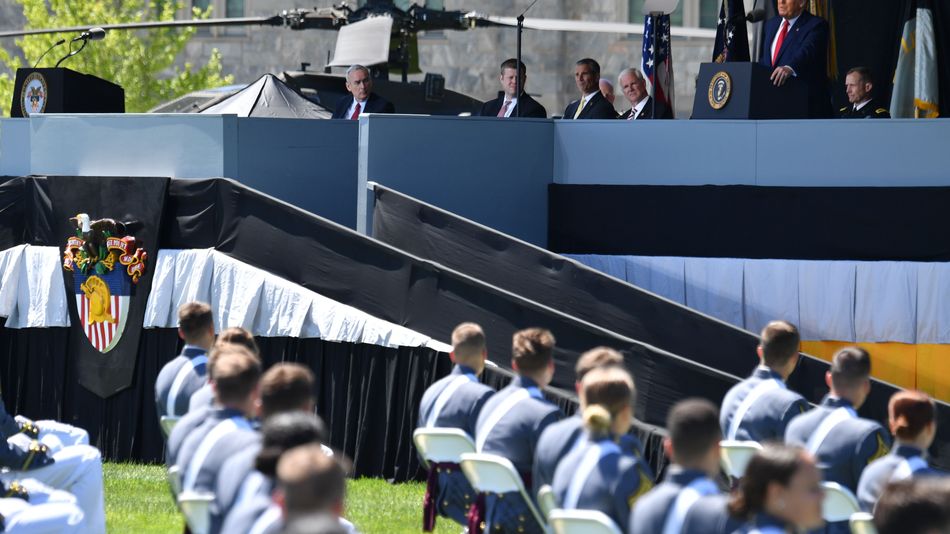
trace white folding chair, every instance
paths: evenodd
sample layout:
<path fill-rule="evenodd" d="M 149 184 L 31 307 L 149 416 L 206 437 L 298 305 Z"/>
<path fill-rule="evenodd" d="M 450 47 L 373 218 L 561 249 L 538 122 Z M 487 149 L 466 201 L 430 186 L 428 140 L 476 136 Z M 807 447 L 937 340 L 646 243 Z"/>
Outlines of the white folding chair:
<path fill-rule="evenodd" d="M 543 517 L 547 520 L 549 520 L 551 512 L 558 507 L 555 495 L 551 486 L 546 484 L 538 490 L 538 504 Z"/>
<path fill-rule="evenodd" d="M 166 476 L 170 488 L 173 494 L 176 499 L 181 492 L 181 483 L 180 470 L 177 465 L 168 468 Z"/>
<path fill-rule="evenodd" d="M 870 513 L 864 512 L 858 512 L 853 514 L 852 514 L 849 520 L 850 529 L 852 534 L 877 534 L 876 528 L 873 522 L 873 517 Z"/>
<path fill-rule="evenodd" d="M 825 495 L 822 505 L 822 515 L 826 522 L 832 522 L 849 521 L 852 515 L 861 511 L 856 497 L 849 489 L 839 484 L 832 482 L 821 482 Z"/>
<path fill-rule="evenodd" d="M 177 416 L 162 416 L 160 419 L 160 425 L 163 433 L 166 439 L 167 439 L 175 425 L 181 418 Z"/>
<path fill-rule="evenodd" d="M 550 529 L 553 534 L 622 534 L 622 532 L 609 516 L 599 511 L 574 509 L 570 510 L 560 509 L 553 509 L 550 515 Z"/>
<path fill-rule="evenodd" d="M 520 494 L 529 510 L 539 525 L 544 528 L 546 523 L 526 491 L 521 478 L 514 466 L 507 458 L 491 454 L 477 453 L 463 453 L 461 457 L 460 466 L 466 477 L 476 491 L 483 493 L 503 494 L 516 492 Z"/>
<path fill-rule="evenodd" d="M 184 491 L 178 495 L 178 503 L 192 534 L 208 534 L 210 530 L 210 505 L 214 500 L 214 494 L 206 492 L 202 492 Z"/>
<path fill-rule="evenodd" d="M 462 454 L 476 452 L 473 439 L 463 430 L 454 428 L 419 428 L 413 432 L 413 441 L 418 451 L 425 461 L 428 468 L 428 463 L 440 463 L 444 462 L 459 463 Z"/>
<path fill-rule="evenodd" d="M 720 442 L 720 452 L 721 464 L 726 474 L 735 479 L 741 479 L 751 458 L 759 451 L 762 450 L 762 446 L 757 442 L 751 441 L 744 441 L 724 440 Z"/>

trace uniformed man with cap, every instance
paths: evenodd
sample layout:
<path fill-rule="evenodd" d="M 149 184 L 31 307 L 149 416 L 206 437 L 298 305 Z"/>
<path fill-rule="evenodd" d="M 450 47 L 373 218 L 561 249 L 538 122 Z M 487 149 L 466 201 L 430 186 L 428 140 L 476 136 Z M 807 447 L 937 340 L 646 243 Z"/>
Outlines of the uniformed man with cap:
<path fill-rule="evenodd" d="M 669 435 L 664 440 L 664 448 L 671 461 L 664 480 L 651 491 L 638 500 L 630 513 L 628 532 L 652 532 L 660 534 L 693 532 L 714 533 L 713 522 L 702 525 L 700 530 L 685 530 L 687 521 L 700 499 L 720 494 L 720 488 L 714 480 L 719 474 L 721 434 L 718 413 L 714 405 L 705 399 L 688 399 L 675 404 L 667 418 L 666 428 Z M 724 504 L 720 516 L 724 527 L 726 515 Z M 740 523 L 733 521 L 736 527 Z"/>
<path fill-rule="evenodd" d="M 772 321 L 761 331 L 761 340 L 757 350 L 760 363 L 751 376 L 730 389 L 724 398 L 719 416 L 724 439 L 763 442 L 769 440 L 783 440 L 787 423 L 794 417 L 808 410 L 810 406 L 801 395 L 786 388 L 785 381 L 797 366 L 800 339 L 797 327 L 785 321 Z"/>
<path fill-rule="evenodd" d="M 498 455 L 509 459 L 522 477 L 526 489 L 531 487 L 531 471 L 537 441 L 546 427 L 560 419 L 561 413 L 557 406 L 544 399 L 541 389 L 551 381 L 554 373 L 553 351 L 556 340 L 549 331 L 541 328 L 530 328 L 514 333 L 512 345 L 512 366 L 517 375 L 508 386 L 492 396 L 485 404 L 478 417 L 475 434 L 476 451 Z M 544 531 L 519 497 L 510 495 L 485 495 L 483 522 L 479 519 L 480 513 L 470 514 L 470 530 L 478 530 L 484 521 L 485 532 L 518 532 L 539 533 Z"/>
<path fill-rule="evenodd" d="M 207 353 L 215 342 L 214 326 L 210 307 L 207 303 L 190 302 L 181 306 L 178 311 L 179 325 L 179 336 L 186 342 L 181 354 L 164 365 L 156 379 L 155 390 L 156 405 L 159 418 L 166 416 L 180 417 L 187 413 L 191 396 L 205 384 L 207 372 Z"/>
<path fill-rule="evenodd" d="M 839 109 L 839 118 L 890 118 L 889 111 L 879 102 L 872 98 L 873 82 L 872 75 L 869 68 L 859 66 L 848 70 L 845 83 L 849 104 Z"/>
<path fill-rule="evenodd" d="M 871 462 L 887 454 L 891 444 L 891 438 L 878 422 L 858 417 L 857 411 L 864 403 L 870 391 L 871 360 L 869 354 L 859 347 L 847 347 L 840 350 L 834 355 L 831 368 L 825 375 L 830 392 L 816 409 L 796 417 L 790 423 L 786 431 L 785 439 L 788 444 L 802 446 L 816 458 L 826 481 L 839 483 L 855 494 L 863 470 Z M 848 532 L 847 521 L 840 523 L 828 523 L 828 532 Z"/>
<path fill-rule="evenodd" d="M 569 417 L 548 426 L 541 435 L 537 444 L 532 473 L 533 491 L 535 495 L 542 486 L 551 484 L 558 464 L 568 453 L 583 443 L 584 434 L 582 414 L 582 410 Z M 624 367 L 623 356 L 615 350 L 607 347 L 597 347 L 582 354 L 575 366 L 576 381 L 574 386 L 583 404 L 581 383 L 585 375 L 594 369 L 606 367 Z M 618 437 L 618 443 L 623 450 L 639 458 L 643 459 L 643 449 L 640 440 L 632 434 L 626 433 Z M 648 477 L 653 480 L 652 470 L 644 463 Z"/>
<path fill-rule="evenodd" d="M 451 337 L 453 349 L 450 356 L 455 365 L 451 373 L 433 384 L 426 390 L 421 401 L 417 428 L 455 428 L 463 430 L 470 436 L 474 436 L 476 424 L 482 408 L 495 391 L 489 387 L 479 382 L 478 377 L 484 369 L 487 356 L 486 336 L 478 324 L 467 322 L 456 326 Z M 457 465 L 430 465 L 429 481 L 424 502 L 424 522 L 428 528 L 435 525 L 435 512 L 466 525 L 468 511 L 475 498 L 475 491 Z"/>

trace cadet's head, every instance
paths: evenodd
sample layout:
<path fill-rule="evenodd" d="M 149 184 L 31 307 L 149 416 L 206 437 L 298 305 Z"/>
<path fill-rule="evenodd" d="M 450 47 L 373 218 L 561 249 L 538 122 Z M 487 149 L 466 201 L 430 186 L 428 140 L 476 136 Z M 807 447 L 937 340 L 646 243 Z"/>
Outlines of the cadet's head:
<path fill-rule="evenodd" d="M 285 452 L 280 458 L 277 465 L 278 494 L 275 499 L 281 504 L 286 519 L 317 512 L 329 512 L 338 516 L 342 511 L 345 488 L 345 475 L 344 470 L 338 461 L 324 453 L 318 444 L 309 444 L 296 447 Z"/>
<path fill-rule="evenodd" d="M 178 311 L 179 335 L 186 343 L 206 349 L 210 349 L 214 341 L 214 327 L 211 307 L 207 304 L 202 302 L 189 302 L 180 306 Z"/>
<path fill-rule="evenodd" d="M 944 534 L 950 531 L 950 483 L 945 477 L 921 477 L 890 483 L 885 487 L 874 509 L 874 523 L 878 534 Z"/>
<path fill-rule="evenodd" d="M 509 99 L 514 98 L 517 91 L 517 81 L 516 74 L 518 63 L 516 58 L 510 58 L 503 62 L 500 69 L 500 82 L 503 90 Z M 526 73 L 526 68 L 523 62 L 521 64 L 521 90 L 525 91 Z"/>
<path fill-rule="evenodd" d="M 585 58 L 576 62 L 575 71 L 575 83 L 579 91 L 584 95 L 590 94 L 599 89 L 600 67 L 596 61 L 590 58 Z"/>
<path fill-rule="evenodd" d="M 469 367 L 479 374 L 483 371 L 487 354 L 486 338 L 481 327 L 475 323 L 467 322 L 459 325 L 453 330 L 451 338 L 453 349 L 450 356 L 456 364 Z"/>
<path fill-rule="evenodd" d="M 599 81 L 599 88 L 604 97 L 613 105 L 615 98 L 614 88 L 610 81 L 605 78 L 601 78 Z"/>
<path fill-rule="evenodd" d="M 346 88 L 357 101 L 365 101 L 371 94 L 373 87 L 373 81 L 369 69 L 361 65 L 351 65 L 346 72 Z"/>
<path fill-rule="evenodd" d="M 575 387 L 579 396 L 583 395 L 581 384 L 586 374 L 596 368 L 609 367 L 623 367 L 624 363 L 623 356 L 614 349 L 602 346 L 587 351 L 581 355 L 575 366 L 575 374 L 576 380 Z"/>
<path fill-rule="evenodd" d="M 849 102 L 853 104 L 857 104 L 871 98 L 871 94 L 873 87 L 873 82 L 871 73 L 869 69 L 865 67 L 854 67 L 847 72 L 845 86 Z"/>
<path fill-rule="evenodd" d="M 647 97 L 646 85 L 642 73 L 637 68 L 629 68 L 622 70 L 618 78 L 618 82 L 624 95 L 630 104 L 634 106 Z"/>
<path fill-rule="evenodd" d="M 233 349 L 244 349 L 251 353 L 260 365 L 260 359 L 258 353 L 250 350 L 246 345 L 239 343 L 231 343 L 219 340 L 215 342 L 208 354 L 208 378 L 210 383 L 214 378 L 215 367 L 218 357 L 221 353 L 230 351 Z"/>
<path fill-rule="evenodd" d="M 805 0 L 777 0 L 777 7 L 778 15 L 786 19 L 793 19 L 798 16 L 803 12 L 805 5 Z"/>
<path fill-rule="evenodd" d="M 766 444 L 763 449 L 754 455 L 747 466 L 744 477 L 740 480 L 738 492 L 734 494 L 728 507 L 732 515 L 748 520 L 760 513 L 767 513 L 784 521 L 800 530 L 810 530 L 823 525 L 822 512 L 823 491 L 821 485 L 822 475 L 811 455 L 799 448 L 780 444 Z"/>
<path fill-rule="evenodd" d="M 216 343 L 227 343 L 245 346 L 252 353 L 259 356 L 260 352 L 252 333 L 241 327 L 230 327 L 221 331 L 217 338 Z"/>
<path fill-rule="evenodd" d="M 212 381 L 215 401 L 222 406 L 241 410 L 245 415 L 256 416 L 256 408 L 259 392 L 258 386 L 261 375 L 261 365 L 257 358 L 245 348 L 237 345 L 229 345 L 220 349 L 217 354 L 214 366 L 214 377 Z"/>
<path fill-rule="evenodd" d="M 714 477 L 718 474 L 720 461 L 720 450 L 719 443 L 722 438 L 717 407 L 705 399 L 694 398 L 684 400 L 675 404 L 667 416 L 666 427 L 669 436 L 663 441 L 667 455 L 671 457 L 673 462 L 681 466 L 706 472 L 709 476 Z"/>
<path fill-rule="evenodd" d="M 261 409 L 261 417 L 265 420 L 269 417 L 279 413 L 298 411 L 313 413 L 314 409 L 314 386 L 315 380 L 313 372 L 308 368 L 296 363 L 279 363 L 274 365 L 263 374 L 260 383 Z"/>
<path fill-rule="evenodd" d="M 581 389 L 581 406 L 585 427 L 591 435 L 601 436 L 609 434 L 618 435 L 626 434 L 631 425 L 634 394 L 634 385 L 631 376 L 620 366 L 596 368 L 587 373 L 582 380 Z"/>
<path fill-rule="evenodd" d="M 852 346 L 841 349 L 834 355 L 830 370 L 826 374 L 826 382 L 834 396 L 850 401 L 855 409 L 861 408 L 869 393 L 871 385 L 870 381 L 871 361 L 868 352 L 859 347 Z"/>
<path fill-rule="evenodd" d="M 327 435 L 326 427 L 321 419 L 314 414 L 296 411 L 277 414 L 265 420 L 261 428 L 262 440 L 262 447 L 255 460 L 255 468 L 266 476 L 272 479 L 276 477 L 277 464 L 281 455 L 288 450 L 301 445 L 325 442 Z"/>
<path fill-rule="evenodd" d="M 786 321 L 772 321 L 763 328 L 759 345 L 757 351 L 764 365 L 783 376 L 784 380 L 794 371 L 797 364 L 800 345 L 800 337 L 797 328 L 792 324 Z"/>
<path fill-rule="evenodd" d="M 554 372 L 553 351 L 555 344 L 555 339 L 551 332 L 542 328 L 529 328 L 517 332 L 513 335 L 512 346 L 512 366 L 515 371 L 537 382 L 539 386 L 544 387 L 550 382 Z"/>
<path fill-rule="evenodd" d="M 888 409 L 890 430 L 897 439 L 904 443 L 916 445 L 923 450 L 928 449 L 932 443 L 936 434 L 935 405 L 932 399 L 924 393 L 919 391 L 899 391 L 890 398 Z"/>

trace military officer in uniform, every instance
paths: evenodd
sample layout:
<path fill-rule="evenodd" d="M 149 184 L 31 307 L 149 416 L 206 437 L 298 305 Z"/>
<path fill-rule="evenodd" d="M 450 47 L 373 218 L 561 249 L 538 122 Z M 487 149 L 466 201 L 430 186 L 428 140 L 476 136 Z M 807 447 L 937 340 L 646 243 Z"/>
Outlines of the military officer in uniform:
<path fill-rule="evenodd" d="M 730 389 L 724 398 L 719 416 L 724 439 L 763 442 L 769 440 L 782 440 L 788 423 L 794 417 L 810 409 L 807 401 L 799 394 L 787 389 L 785 382 L 797 366 L 800 339 L 797 327 L 785 321 L 772 321 L 761 331 L 761 341 L 757 349 L 760 363 L 751 376 Z"/>
<path fill-rule="evenodd" d="M 848 71 L 846 78 L 846 92 L 850 104 L 839 109 L 839 118 L 890 118 L 889 111 L 878 102 L 872 98 L 873 82 L 870 70 L 865 67 L 854 67 Z"/>
<path fill-rule="evenodd" d="M 482 408 L 495 391 L 479 382 L 478 377 L 484 369 L 487 356 L 486 338 L 481 327 L 474 323 L 462 323 L 455 328 L 451 337 L 453 349 L 450 355 L 455 365 L 451 373 L 430 386 L 422 397 L 417 428 L 455 428 L 463 430 L 470 436 L 474 436 L 476 423 Z M 475 492 L 458 466 L 454 465 L 429 466 L 436 473 L 431 473 L 424 504 L 426 512 L 424 517 L 434 525 L 435 511 L 464 525 L 469 507 L 474 501 Z"/>
<path fill-rule="evenodd" d="M 539 438 L 536 449 L 532 473 L 533 490 L 535 495 L 542 486 L 551 484 L 558 464 L 569 452 L 583 443 L 585 438 L 583 426 L 582 411 L 578 411 L 575 415 L 548 426 Z M 606 347 L 597 347 L 586 352 L 579 358 L 575 366 L 576 383 L 575 388 L 581 403 L 583 403 L 583 390 L 581 384 L 585 375 L 593 369 L 605 367 L 624 367 L 624 361 L 621 353 Z M 643 458 L 642 445 L 637 437 L 628 432 L 618 437 L 621 449 L 640 458 Z M 647 465 L 643 465 L 652 481 L 653 474 Z"/>
<path fill-rule="evenodd" d="M 830 371 L 826 372 L 826 381 L 831 391 L 816 409 L 796 417 L 788 425 L 785 438 L 786 443 L 803 447 L 816 458 L 826 481 L 836 482 L 856 493 L 861 473 L 869 463 L 887 454 L 890 448 L 890 437 L 879 423 L 858 417 L 857 411 L 865 401 L 870 391 L 871 363 L 869 353 L 858 347 L 847 347 L 838 351 L 834 356 Z M 848 532 L 848 526 L 846 522 L 828 524 L 828 532 Z"/>
<path fill-rule="evenodd" d="M 629 532 L 681 533 L 688 515 L 699 498 L 719 494 L 720 490 L 714 479 L 719 473 L 720 458 L 719 445 L 721 438 L 718 413 L 714 405 L 703 399 L 688 399 L 675 404 L 668 416 L 666 426 L 669 436 L 664 439 L 664 449 L 672 463 L 668 469 L 664 481 L 644 496 L 634 505 L 629 518 Z M 701 532 L 710 532 L 708 527 Z"/>
<path fill-rule="evenodd" d="M 929 466 L 926 460 L 926 452 L 932 444 L 936 435 L 935 406 L 933 400 L 924 393 L 917 391 L 899 391 L 892 396 L 889 402 L 889 425 L 895 440 L 894 447 L 889 454 L 871 463 L 863 472 L 858 484 L 857 496 L 862 509 L 868 512 L 872 512 L 886 485 L 890 482 L 928 476 L 941 476 L 942 474 Z"/>
<path fill-rule="evenodd" d="M 582 394 L 583 432 L 581 444 L 573 449 L 557 466 L 552 486 L 556 499 L 562 509 L 575 509 L 596 510 L 604 513 L 618 525 L 623 525 L 629 516 L 631 506 L 644 494 L 653 487 L 653 475 L 638 456 L 622 449 L 616 439 L 628 432 L 632 422 L 634 390 L 633 379 L 621 366 L 595 368 L 585 375 L 581 387 Z"/>
<path fill-rule="evenodd" d="M 477 451 L 501 456 L 510 460 L 521 476 L 527 489 L 532 487 L 530 479 L 536 443 L 546 427 L 562 418 L 560 410 L 542 396 L 541 389 L 551 381 L 554 373 L 553 350 L 556 341 L 550 331 L 540 328 L 529 328 L 515 333 L 513 337 L 511 365 L 517 375 L 508 386 L 492 396 L 485 404 L 480 413 L 476 424 L 475 441 Z M 543 533 L 543 526 L 537 525 L 528 509 L 517 497 L 486 495 L 484 501 L 484 521 L 479 520 L 479 513 L 470 515 L 470 531 L 480 529 L 483 521 L 486 532 L 516 532 Z"/>
<path fill-rule="evenodd" d="M 207 353 L 215 342 L 214 326 L 210 307 L 207 303 L 192 302 L 182 305 L 178 312 L 179 324 L 179 336 L 186 342 L 181 354 L 168 362 L 161 370 L 156 380 L 156 404 L 159 417 L 166 416 L 179 417 L 187 413 L 191 395 L 205 384 L 207 369 Z"/>

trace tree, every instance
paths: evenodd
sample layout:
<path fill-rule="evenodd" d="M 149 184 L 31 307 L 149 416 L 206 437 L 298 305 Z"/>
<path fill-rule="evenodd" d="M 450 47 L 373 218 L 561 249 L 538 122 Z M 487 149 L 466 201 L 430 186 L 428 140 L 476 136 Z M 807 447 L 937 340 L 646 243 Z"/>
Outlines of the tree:
<path fill-rule="evenodd" d="M 179 29 L 164 28 L 144 31 L 118 30 L 110 31 L 104 40 L 89 44 L 82 53 L 64 62 L 62 66 L 111 81 L 124 87 L 127 112 L 143 112 L 160 103 L 193 91 L 232 83 L 232 76 L 221 76 L 220 53 L 215 49 L 206 65 L 196 68 L 187 62 L 182 69 L 174 65 L 175 59 L 195 32 L 195 28 Z M 181 2 L 167 0 L 96 0 L 15 0 L 22 6 L 27 28 L 50 28 L 163 20 L 173 20 L 177 10 L 182 9 Z M 0 74 L 0 104 L 4 115 L 8 114 L 13 91 L 13 73 L 25 64 L 23 60 L 0 46 L 0 61 L 11 72 Z M 70 36 L 55 34 L 22 37 L 15 42 L 28 62 L 35 62 L 56 40 Z M 51 66 L 66 52 L 61 47 L 43 59 L 41 66 Z M 196 18 L 206 18 L 211 14 L 209 8 L 204 11 L 193 9 Z"/>

